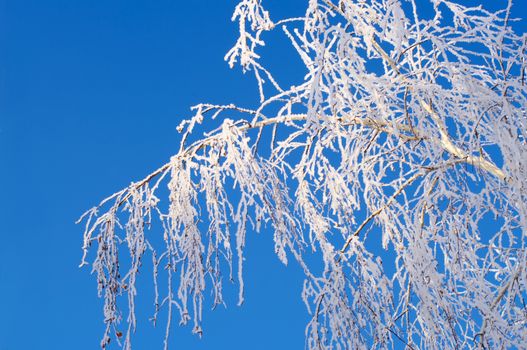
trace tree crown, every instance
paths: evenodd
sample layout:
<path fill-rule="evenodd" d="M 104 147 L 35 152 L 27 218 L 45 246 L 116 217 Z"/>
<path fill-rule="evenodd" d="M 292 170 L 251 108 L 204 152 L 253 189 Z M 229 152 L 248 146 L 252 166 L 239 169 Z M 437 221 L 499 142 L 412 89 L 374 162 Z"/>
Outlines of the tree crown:
<path fill-rule="evenodd" d="M 193 117 L 180 123 L 181 147 L 170 161 L 141 180 L 108 197 L 81 217 L 85 222 L 83 265 L 88 263 L 90 249 L 96 249 L 92 265 L 97 277 L 99 294 L 104 297 L 104 317 L 107 327 L 101 346 L 107 345 L 122 317 L 117 300 L 122 295 L 127 296 L 128 328 L 122 345 L 129 350 L 135 324 L 136 276 L 148 251 L 153 259 L 156 297 L 153 321 L 163 306 L 168 311 L 167 340 L 173 315 L 178 313 L 181 324 L 193 323 L 193 332 L 200 334 L 204 292 L 210 287 L 214 305 L 223 304 L 223 277 L 236 275 L 239 283 L 239 303 L 243 303 L 243 254 L 246 233 L 266 225 L 272 228 L 276 254 L 284 264 L 293 259 L 306 272 L 302 297 L 312 317 L 306 332 L 308 349 L 391 348 L 402 344 L 411 349 L 432 348 L 524 347 L 527 342 L 526 292 L 527 168 L 525 58 L 526 36 L 513 32 L 512 0 L 504 10 L 493 12 L 445 0 L 309 1 L 304 17 L 273 20 L 259 0 L 241 0 L 231 18 L 239 23 L 239 38 L 224 58 L 231 67 L 238 65 L 255 75 L 261 103 L 255 108 L 227 105 L 198 104 Z M 258 52 L 268 31 L 282 31 L 301 58 L 307 72 L 303 80 L 287 89 L 267 70 Z M 161 251 L 147 234 L 155 221 L 163 234 Z M 209 120 L 223 117 L 220 128 L 193 137 Z M 158 273 L 166 273 L 167 295 L 158 293 Z M 370 244 L 387 250 L 386 258 L 373 253 Z M 168 197 L 168 206 L 162 206 L 161 195 Z"/>

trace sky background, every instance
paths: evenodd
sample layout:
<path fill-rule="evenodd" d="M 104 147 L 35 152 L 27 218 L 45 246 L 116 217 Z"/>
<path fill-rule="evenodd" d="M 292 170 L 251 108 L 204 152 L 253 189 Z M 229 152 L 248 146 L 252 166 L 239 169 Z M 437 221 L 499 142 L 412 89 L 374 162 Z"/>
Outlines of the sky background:
<path fill-rule="evenodd" d="M 78 269 L 81 257 L 82 227 L 73 223 L 83 212 L 110 194 L 143 177 L 167 161 L 178 149 L 180 136 L 175 129 L 182 119 L 191 115 L 189 107 L 200 102 L 229 103 L 252 106 L 257 102 L 257 89 L 253 76 L 229 69 L 223 58 L 236 39 L 237 26 L 229 20 L 236 1 L 117 0 L 0 0 L 0 350 L 53 349 L 97 349 L 103 332 L 102 301 L 97 296 L 95 279 L 88 268 Z M 191 335 L 191 327 L 174 327 L 171 340 L 175 349 L 304 349 L 304 331 L 308 316 L 301 299 L 302 273 L 294 263 L 285 268 L 274 254 L 271 235 L 248 235 L 245 268 L 246 302 L 240 309 L 235 304 L 236 287 L 227 287 L 228 309 L 220 307 L 212 313 L 206 305 L 204 316 L 204 338 Z M 154 329 L 148 320 L 153 311 L 152 299 L 138 291 L 138 332 L 133 340 L 137 349 L 160 349 L 165 328 Z M 278 49 L 285 54 L 267 56 L 266 64 L 287 85 L 302 78 L 304 72 L 290 49 L 278 42 Z M 305 6 L 302 0 L 268 0 L 272 19 L 300 15 Z M 523 1 L 517 0 L 516 13 L 522 15 L 527 8 Z M 142 283 L 148 286 L 150 275 L 145 272 Z"/>

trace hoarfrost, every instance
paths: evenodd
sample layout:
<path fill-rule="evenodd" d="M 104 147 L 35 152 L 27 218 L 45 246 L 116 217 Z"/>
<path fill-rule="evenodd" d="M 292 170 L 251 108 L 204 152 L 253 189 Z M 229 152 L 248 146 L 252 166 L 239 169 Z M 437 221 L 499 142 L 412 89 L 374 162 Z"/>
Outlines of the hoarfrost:
<path fill-rule="evenodd" d="M 173 315 L 177 310 L 180 323 L 193 323 L 193 332 L 200 334 L 205 290 L 210 287 L 214 306 L 223 304 L 223 276 L 238 276 L 240 305 L 243 301 L 243 258 L 246 235 L 268 224 L 274 232 L 275 253 L 285 265 L 293 261 L 301 265 L 306 277 L 302 297 L 312 317 L 306 328 L 306 346 L 310 349 L 386 349 L 403 345 L 410 349 L 524 348 L 527 343 L 527 313 L 524 300 L 527 296 L 527 168 L 525 59 L 526 37 L 512 31 L 512 2 L 496 13 L 446 0 L 308 1 L 305 17 L 274 20 L 259 0 L 242 0 L 236 8 L 232 19 L 238 21 L 240 36 L 225 58 L 231 67 L 237 64 L 256 75 L 261 103 L 254 109 L 230 105 L 200 104 L 194 108 L 195 115 L 178 128 L 183 134 L 180 150 L 170 161 L 140 181 L 116 193 L 86 213 L 82 265 L 88 264 L 93 250 L 92 270 L 97 276 L 99 295 L 104 298 L 104 320 L 107 326 L 101 345 L 106 346 L 124 318 L 116 300 L 127 295 L 127 333 L 122 347 L 129 349 L 135 326 L 136 278 L 146 254 L 151 251 L 156 298 L 153 321 L 164 307 L 168 313 L 165 345 L 166 349 Z M 264 66 L 259 53 L 265 32 L 278 29 L 290 40 L 306 70 L 305 80 L 285 90 Z M 223 117 L 222 126 L 187 146 L 187 135 L 197 131 L 205 118 Z M 159 255 L 153 241 L 154 227 L 162 227 L 164 247 Z M 159 296 L 158 274 L 166 274 L 167 296 Z M 160 186 L 168 186 L 168 207 L 163 205 Z M 307 252 L 320 252 L 320 264 L 314 264 Z M 125 252 L 128 256 L 124 267 L 118 258 Z M 421 14 L 427 5 L 431 14 Z M 387 252 L 380 259 L 379 248 Z"/>

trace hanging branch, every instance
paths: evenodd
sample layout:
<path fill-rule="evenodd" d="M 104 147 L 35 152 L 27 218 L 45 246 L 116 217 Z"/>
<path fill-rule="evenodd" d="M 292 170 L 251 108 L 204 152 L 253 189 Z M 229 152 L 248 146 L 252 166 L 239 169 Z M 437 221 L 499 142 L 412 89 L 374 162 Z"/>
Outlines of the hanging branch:
<path fill-rule="evenodd" d="M 85 222 L 82 265 L 91 265 L 97 279 L 99 296 L 103 297 L 106 329 L 100 346 L 107 347 L 111 338 L 130 350 L 136 325 L 137 275 L 147 254 L 152 254 L 155 297 L 152 321 L 157 324 L 159 312 L 168 312 L 164 347 L 168 350 L 170 330 L 177 318 L 181 324 L 192 323 L 192 332 L 202 336 L 204 293 L 210 289 L 213 307 L 224 304 L 223 289 L 224 278 L 239 284 L 238 304 L 244 302 L 244 253 L 246 235 L 264 229 L 272 234 L 278 259 L 285 264 L 298 263 L 305 275 L 302 298 L 312 317 L 306 328 L 306 346 L 310 349 L 383 349 L 404 346 L 409 349 L 524 348 L 527 343 L 527 320 L 524 299 L 527 294 L 527 160 L 525 61 L 525 35 L 516 34 L 510 25 L 516 21 L 511 0 L 503 11 L 494 12 L 448 0 L 309 1 L 304 16 L 274 20 L 260 0 L 243 0 L 236 6 L 233 17 L 239 26 L 239 37 L 225 57 L 231 67 L 238 65 L 255 74 L 260 102 L 255 108 L 206 104 L 193 107 L 194 116 L 182 122 L 177 130 L 182 134 L 179 151 L 165 165 L 105 199 L 79 219 Z M 259 52 L 269 31 L 282 30 L 306 71 L 304 79 L 288 89 L 271 73 Z M 219 128 L 210 131 L 203 126 L 210 119 L 222 119 Z"/>

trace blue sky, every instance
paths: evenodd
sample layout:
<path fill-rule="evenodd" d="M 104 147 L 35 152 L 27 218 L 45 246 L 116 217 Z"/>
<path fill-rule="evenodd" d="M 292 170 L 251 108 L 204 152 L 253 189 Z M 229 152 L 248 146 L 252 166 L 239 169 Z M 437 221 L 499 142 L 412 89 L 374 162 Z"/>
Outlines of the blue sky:
<path fill-rule="evenodd" d="M 80 214 L 106 196 L 142 177 L 168 160 L 180 145 L 176 127 L 183 118 L 190 115 L 189 107 L 199 102 L 236 103 L 251 106 L 258 101 L 254 77 L 229 68 L 222 58 L 236 38 L 236 24 L 229 21 L 236 1 L 112 0 L 0 0 L 0 207 L 0 350 L 51 349 L 97 349 L 103 331 L 102 302 L 96 296 L 96 282 L 87 268 L 78 269 L 81 256 L 82 227 L 73 224 Z M 229 299 L 228 308 L 204 313 L 204 339 L 191 336 L 191 328 L 174 327 L 171 339 L 175 349 L 303 349 L 304 331 L 308 316 L 300 297 L 303 277 L 297 266 L 283 267 L 273 252 L 272 238 L 265 233 L 249 236 L 246 255 L 246 301 L 243 307 L 236 307 L 234 298 Z M 153 310 L 152 300 L 139 292 L 139 329 L 134 341 L 138 349 L 161 348 L 164 329 L 154 329 L 147 320 Z M 301 78 L 303 73 L 289 51 L 286 58 L 275 55 L 265 61 L 277 75 L 292 82 Z M 303 9 L 303 0 L 268 1 L 276 19 L 284 14 L 299 15 Z M 516 10 L 520 15 L 527 7 L 518 0 Z M 141 283 L 148 285 L 150 276 L 146 272 Z M 228 287 L 229 294 L 236 296 L 236 287 Z"/>

